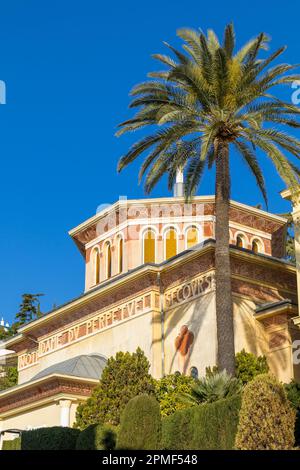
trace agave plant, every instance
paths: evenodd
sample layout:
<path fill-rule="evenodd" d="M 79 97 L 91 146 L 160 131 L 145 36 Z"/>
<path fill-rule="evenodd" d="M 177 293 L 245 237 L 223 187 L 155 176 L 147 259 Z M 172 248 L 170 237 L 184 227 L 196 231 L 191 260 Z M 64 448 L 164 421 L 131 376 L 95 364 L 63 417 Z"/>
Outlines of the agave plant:
<path fill-rule="evenodd" d="M 242 384 L 237 378 L 233 377 L 224 370 L 213 374 L 210 374 L 203 378 L 198 380 L 192 387 L 191 393 L 181 394 L 180 398 L 182 402 L 191 405 L 195 405 L 203 403 L 210 403 L 239 394 L 242 389 Z"/>

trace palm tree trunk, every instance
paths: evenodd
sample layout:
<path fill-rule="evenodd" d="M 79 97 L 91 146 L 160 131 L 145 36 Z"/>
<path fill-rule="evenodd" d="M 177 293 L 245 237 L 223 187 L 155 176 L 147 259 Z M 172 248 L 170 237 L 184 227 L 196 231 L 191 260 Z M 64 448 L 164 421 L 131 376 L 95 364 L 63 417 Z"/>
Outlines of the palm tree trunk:
<path fill-rule="evenodd" d="M 230 251 L 229 250 L 229 221 L 230 187 L 229 156 L 229 143 L 218 139 L 215 143 L 216 161 L 216 240 L 215 259 L 216 281 L 216 315 L 217 327 L 218 365 L 220 370 L 226 369 L 229 374 L 235 375 L 235 360 L 234 337 L 233 314 L 233 306 L 231 284 Z"/>

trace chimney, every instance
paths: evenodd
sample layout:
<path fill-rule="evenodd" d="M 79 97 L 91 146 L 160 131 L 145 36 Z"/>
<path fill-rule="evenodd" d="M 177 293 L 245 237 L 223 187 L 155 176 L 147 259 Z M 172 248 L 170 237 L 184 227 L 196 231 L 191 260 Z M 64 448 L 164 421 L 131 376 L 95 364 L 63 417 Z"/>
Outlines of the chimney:
<path fill-rule="evenodd" d="M 183 197 L 184 195 L 184 179 L 183 170 L 180 168 L 178 168 L 176 172 L 176 181 L 174 185 L 173 193 L 174 197 Z"/>

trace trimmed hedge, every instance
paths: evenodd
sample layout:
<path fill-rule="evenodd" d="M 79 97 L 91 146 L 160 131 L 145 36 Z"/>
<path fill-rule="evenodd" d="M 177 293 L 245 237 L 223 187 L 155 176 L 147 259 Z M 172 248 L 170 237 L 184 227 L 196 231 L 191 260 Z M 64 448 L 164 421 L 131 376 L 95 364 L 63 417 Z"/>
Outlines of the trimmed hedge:
<path fill-rule="evenodd" d="M 299 447 L 300 445 L 300 383 L 299 383 L 294 380 L 293 380 L 288 384 L 284 385 L 287 396 L 291 404 L 295 410 L 296 411 L 295 432 L 295 446 Z"/>
<path fill-rule="evenodd" d="M 94 424 L 87 427 L 85 430 L 81 431 L 77 439 L 76 446 L 76 450 L 114 450 L 116 446 L 116 433 L 112 426 L 108 425 L 98 425 Z"/>
<path fill-rule="evenodd" d="M 243 393 L 239 424 L 236 439 L 236 448 L 242 450 L 288 450 L 293 448 L 294 442 L 295 417 L 296 413 L 289 401 L 285 390 L 282 384 L 274 377 L 267 374 L 262 374 L 253 379 L 245 388 Z"/>
<path fill-rule="evenodd" d="M 3 441 L 2 450 L 20 450 L 21 448 L 21 438 L 19 437 L 16 438 L 11 440 L 5 440 Z"/>
<path fill-rule="evenodd" d="M 33 430 L 27 431 L 22 432 L 21 441 L 21 450 L 74 450 L 76 447 L 76 442 L 80 432 L 78 429 L 75 429 L 66 427 L 54 426 L 56 427 L 41 428 Z"/>
<path fill-rule="evenodd" d="M 234 448 L 235 439 L 239 418 L 239 413 L 241 405 L 241 396 L 235 396 L 225 399 L 219 400 L 213 403 L 197 405 L 187 409 L 176 411 L 174 414 L 163 419 L 162 424 L 162 433 L 161 448 L 168 450 L 229 450 Z"/>
<path fill-rule="evenodd" d="M 155 398 L 151 396 L 143 394 L 131 399 L 126 406 L 121 417 L 120 429 L 118 435 L 117 444 L 117 448 L 123 450 L 154 450 L 159 449 L 161 436 L 161 421 L 160 408 L 159 404 Z"/>

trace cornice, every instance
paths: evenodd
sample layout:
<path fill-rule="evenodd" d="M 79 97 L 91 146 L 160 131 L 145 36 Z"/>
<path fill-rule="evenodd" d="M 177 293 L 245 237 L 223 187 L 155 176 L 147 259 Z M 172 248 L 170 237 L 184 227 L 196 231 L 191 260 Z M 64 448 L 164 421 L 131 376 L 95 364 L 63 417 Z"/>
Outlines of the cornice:
<path fill-rule="evenodd" d="M 36 400 L 25 405 L 19 406 L 0 413 L 0 425 L 1 421 L 9 417 L 15 416 L 28 411 L 31 411 L 42 406 L 59 402 L 61 400 L 67 399 L 73 401 L 71 402 L 76 402 L 86 400 L 86 395 L 76 395 L 67 392 L 65 393 L 60 392 L 56 394 L 40 400 L 36 399 Z"/>
<path fill-rule="evenodd" d="M 3 409 L 0 413 L 0 420 L 6 417 L 21 413 L 27 410 L 33 409 L 49 403 L 58 402 L 62 399 L 70 399 L 74 401 L 85 399 L 87 390 L 91 391 L 99 382 L 99 380 L 72 376 L 61 374 L 52 374 L 41 379 L 25 383 L 4 391 L 0 395 L 0 409 Z M 41 394 L 40 399 L 37 397 L 35 389 L 39 390 Z M 56 385 L 53 389 L 42 388 Z"/>
<path fill-rule="evenodd" d="M 73 238 L 83 230 L 92 226 L 104 217 L 115 211 L 119 208 L 125 207 L 128 205 L 152 205 L 165 203 L 166 204 L 186 203 L 185 198 L 170 197 L 165 198 L 131 199 L 122 199 L 117 201 L 107 208 L 101 211 L 93 216 L 72 229 L 68 233 Z M 285 224 L 287 220 L 286 218 L 239 202 L 230 199 L 230 207 L 240 209 L 249 213 L 257 215 L 270 220 Z M 212 195 L 208 196 L 195 196 L 189 203 L 215 203 L 215 197 Z"/>
<path fill-rule="evenodd" d="M 96 384 L 100 381 L 97 379 L 86 378 L 55 373 L 50 375 L 18 385 L 0 392 L 0 401 L 7 396 L 12 396 L 26 390 L 30 389 L 34 387 L 48 382 L 54 379 L 66 380 L 71 383 L 72 382 L 86 384 Z"/>

